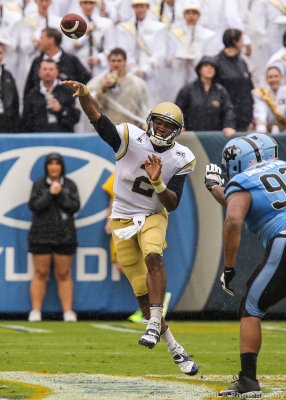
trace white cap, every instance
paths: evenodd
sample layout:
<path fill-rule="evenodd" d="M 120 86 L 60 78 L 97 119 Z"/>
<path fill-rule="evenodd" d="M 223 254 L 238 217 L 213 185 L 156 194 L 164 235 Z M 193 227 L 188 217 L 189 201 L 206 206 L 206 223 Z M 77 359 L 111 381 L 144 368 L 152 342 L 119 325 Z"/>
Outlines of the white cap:
<path fill-rule="evenodd" d="M 141 4 L 150 5 L 150 1 L 148 0 L 132 0 L 131 3 L 132 7 L 134 5 Z"/>
<path fill-rule="evenodd" d="M 199 12 L 199 13 L 201 12 L 201 8 L 200 3 L 198 0 L 185 0 L 184 5 L 184 11 L 189 10 L 195 10 Z"/>

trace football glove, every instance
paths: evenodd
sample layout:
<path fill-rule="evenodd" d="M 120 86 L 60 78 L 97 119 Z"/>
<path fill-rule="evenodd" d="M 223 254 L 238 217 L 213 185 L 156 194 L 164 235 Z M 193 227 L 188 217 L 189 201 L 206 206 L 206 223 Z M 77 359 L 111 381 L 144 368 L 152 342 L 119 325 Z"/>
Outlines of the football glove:
<path fill-rule="evenodd" d="M 224 180 L 221 176 L 221 174 L 222 172 L 220 167 L 215 164 L 208 164 L 210 165 L 206 165 L 205 172 L 205 183 L 206 187 L 210 192 L 214 186 L 223 186 L 224 182 Z"/>
<path fill-rule="evenodd" d="M 235 293 L 230 287 L 230 283 L 234 277 L 235 276 L 235 272 L 234 268 L 231 268 L 225 267 L 223 272 L 220 278 L 220 282 L 224 291 L 230 295 L 234 297 Z"/>

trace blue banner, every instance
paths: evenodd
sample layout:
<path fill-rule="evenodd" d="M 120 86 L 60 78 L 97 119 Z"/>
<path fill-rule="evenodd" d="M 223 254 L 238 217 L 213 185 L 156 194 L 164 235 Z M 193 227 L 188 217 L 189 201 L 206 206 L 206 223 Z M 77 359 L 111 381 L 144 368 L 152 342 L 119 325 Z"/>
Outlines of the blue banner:
<path fill-rule="evenodd" d="M 32 215 L 27 205 L 30 195 L 33 182 L 44 174 L 44 159 L 47 153 L 56 151 L 63 155 L 66 166 L 66 175 L 77 183 L 81 202 L 81 209 L 75 217 L 78 239 L 78 249 L 73 261 L 74 299 L 74 310 L 79 311 L 92 311 L 104 313 L 133 312 L 138 306 L 129 283 L 111 264 L 109 250 L 109 237 L 105 234 L 104 227 L 109 201 L 108 195 L 101 187 L 114 168 L 114 155 L 112 149 L 95 134 L 25 134 L 23 135 L 1 135 L 0 148 L 0 300 L 0 312 L 28 312 L 31 308 L 29 288 L 33 272 L 32 258 L 28 251 L 27 237 Z M 167 237 L 168 246 L 165 252 L 165 262 L 168 278 L 168 289 L 172 294 L 170 308 L 174 307 L 179 299 L 190 276 L 196 249 L 196 238 L 198 227 L 195 204 L 190 208 L 190 202 L 195 203 L 191 182 L 188 180 L 179 209 L 170 215 L 170 228 Z M 57 286 L 53 273 L 51 273 L 43 306 L 43 311 L 61 311 L 60 303 L 57 294 Z"/>
<path fill-rule="evenodd" d="M 33 182 L 44 174 L 44 158 L 50 151 L 62 153 L 65 161 L 67 175 L 77 184 L 81 201 L 81 208 L 75 217 L 78 237 L 78 249 L 73 261 L 72 273 L 74 284 L 74 309 L 78 311 L 103 313 L 132 313 L 138 306 L 129 282 L 111 264 L 109 249 L 109 239 L 104 230 L 109 202 L 109 198 L 102 185 L 114 169 L 114 155 L 112 149 L 95 134 L 38 134 L 6 135 L 2 134 L 0 142 L 0 312 L 28 312 L 31 308 L 29 289 L 33 271 L 32 257 L 28 252 L 27 238 L 32 216 L 27 204 L 30 196 Z M 212 197 L 205 187 L 204 182 L 205 165 L 211 162 L 220 164 L 222 149 L 228 140 L 221 132 L 207 132 L 203 133 L 185 132 L 179 136 L 179 141 L 190 148 L 196 156 L 197 162 L 196 168 L 186 181 L 181 202 L 177 210 L 169 214 L 169 225 L 167 233 L 167 247 L 164 252 L 164 262 L 168 277 L 167 289 L 172 295 L 169 309 L 173 311 L 212 312 L 236 312 L 246 287 L 246 281 L 263 256 L 263 248 L 254 235 L 243 232 L 233 285 L 237 295 L 233 298 L 224 293 L 219 284 L 219 278 L 223 265 L 223 254 L 222 231 L 224 216 L 224 209 Z M 47 291 L 42 311 L 59 312 L 61 308 L 57 293 L 57 285 L 52 271 L 47 286 Z M 286 135 L 280 135 L 277 139 L 279 146 L 279 158 L 286 159 Z M 286 304 L 285 300 L 273 308 L 273 312 L 284 312 Z"/>

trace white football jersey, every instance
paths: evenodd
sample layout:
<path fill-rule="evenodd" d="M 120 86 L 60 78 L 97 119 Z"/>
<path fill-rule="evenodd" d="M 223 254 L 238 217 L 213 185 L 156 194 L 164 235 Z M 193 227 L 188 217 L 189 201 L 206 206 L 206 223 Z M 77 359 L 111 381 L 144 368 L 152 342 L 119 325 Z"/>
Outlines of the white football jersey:
<path fill-rule="evenodd" d="M 171 178 L 175 175 L 187 174 L 193 171 L 195 166 L 195 158 L 192 152 L 186 147 L 175 142 L 172 148 L 161 153 L 155 151 L 145 131 L 134 125 L 124 123 L 116 127 L 121 140 L 121 144 L 116 156 L 115 180 L 113 189 L 115 194 L 115 198 L 111 218 L 132 218 L 136 215 L 142 215 L 147 216 L 162 211 L 164 208 L 148 178 L 144 164 L 149 155 L 155 154 L 161 158 L 162 162 L 162 170 L 161 175 L 163 182 L 167 185 Z"/>

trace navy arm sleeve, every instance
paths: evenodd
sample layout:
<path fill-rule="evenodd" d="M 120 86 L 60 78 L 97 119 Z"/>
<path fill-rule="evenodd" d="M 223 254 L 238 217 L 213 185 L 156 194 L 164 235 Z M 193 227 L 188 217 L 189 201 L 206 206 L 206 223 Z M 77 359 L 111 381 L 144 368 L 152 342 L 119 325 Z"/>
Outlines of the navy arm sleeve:
<path fill-rule="evenodd" d="M 115 153 L 118 151 L 121 143 L 121 139 L 117 131 L 116 127 L 105 114 L 101 114 L 101 117 L 96 121 L 91 121 L 91 125 L 92 124 L 99 135 L 104 141 L 112 147 Z"/>
<path fill-rule="evenodd" d="M 178 202 L 178 206 L 183 192 L 183 188 L 184 184 L 187 174 L 183 174 L 185 175 L 174 175 L 170 180 L 167 185 L 167 188 L 175 192 L 177 196 Z"/>

